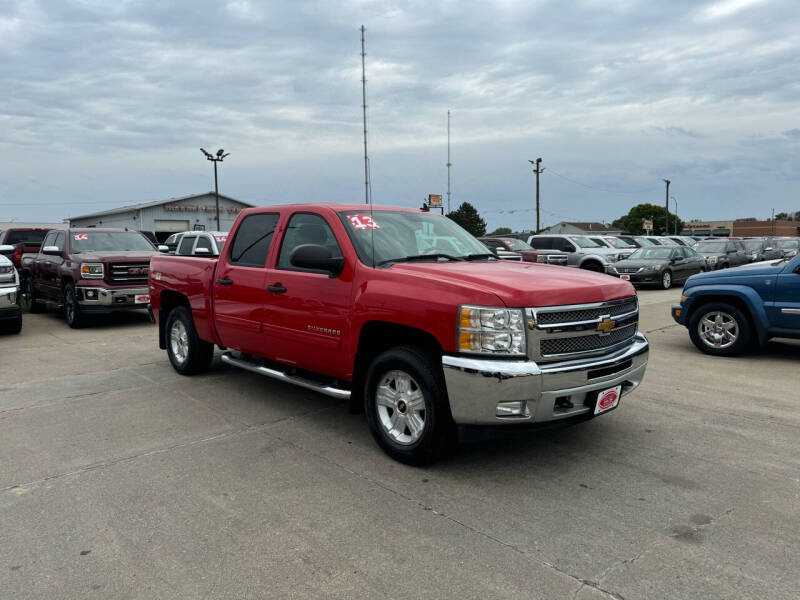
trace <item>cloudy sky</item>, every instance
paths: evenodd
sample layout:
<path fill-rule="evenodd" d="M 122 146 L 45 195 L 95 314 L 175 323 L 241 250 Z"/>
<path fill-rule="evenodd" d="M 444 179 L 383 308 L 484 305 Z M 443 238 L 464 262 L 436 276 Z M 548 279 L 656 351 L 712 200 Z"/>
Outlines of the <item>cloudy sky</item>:
<path fill-rule="evenodd" d="M 543 157 L 542 206 L 546 225 L 562 220 L 613 220 L 639 201 L 664 202 L 664 178 L 671 179 L 681 218 L 769 217 L 771 210 L 800 210 L 800 14 L 796 0 L 672 0 L 577 0 L 409 1 L 261 2 L 254 0 L 84 1 L 4 0 L 0 6 L 0 220 L 46 220 L 214 189 L 212 170 L 198 148 L 231 152 L 221 169 L 220 191 L 260 205 L 296 201 L 364 201 L 359 25 L 367 27 L 368 124 L 374 202 L 413 206 L 429 193 L 446 192 L 446 111 L 452 110 L 453 204 L 469 200 L 484 214 L 490 226 L 530 227 L 534 220 L 534 177 L 527 159 Z"/>

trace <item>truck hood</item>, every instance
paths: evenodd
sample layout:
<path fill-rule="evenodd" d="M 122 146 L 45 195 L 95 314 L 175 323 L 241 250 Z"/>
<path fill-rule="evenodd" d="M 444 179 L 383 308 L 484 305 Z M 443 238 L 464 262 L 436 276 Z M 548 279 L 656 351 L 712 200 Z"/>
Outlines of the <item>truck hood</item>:
<path fill-rule="evenodd" d="M 637 293 L 631 284 L 608 275 L 574 268 L 524 262 L 498 261 L 491 262 L 396 263 L 389 268 L 395 273 L 416 277 L 433 278 L 464 288 L 465 305 L 469 303 L 470 291 L 476 289 L 495 294 L 509 307 L 536 307 L 599 302 L 633 296 Z"/>
<path fill-rule="evenodd" d="M 115 262 L 119 261 L 130 262 L 149 262 L 152 257 L 158 253 L 155 250 L 151 253 L 136 251 L 113 251 L 77 253 L 72 255 L 76 261 L 87 262 Z"/>

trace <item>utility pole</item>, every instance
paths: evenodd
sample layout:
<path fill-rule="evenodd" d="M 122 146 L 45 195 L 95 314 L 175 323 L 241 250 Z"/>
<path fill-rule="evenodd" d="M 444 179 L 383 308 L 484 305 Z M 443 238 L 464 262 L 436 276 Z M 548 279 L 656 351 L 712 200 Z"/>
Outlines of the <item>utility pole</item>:
<path fill-rule="evenodd" d="M 361 33 L 361 51 L 362 65 L 362 98 L 363 120 L 364 152 L 365 186 L 365 203 L 370 205 L 369 182 L 369 170 L 368 163 L 367 142 L 366 89 L 365 64 L 365 27 L 362 25 L 360 29 Z"/>
<path fill-rule="evenodd" d="M 666 185 L 665 204 L 666 209 L 665 222 L 665 235 L 668 235 L 669 231 L 669 206 L 668 208 L 669 200 L 669 187 L 671 182 L 667 179 L 663 179 Z"/>
<path fill-rule="evenodd" d="M 772 223 L 772 234 L 774 237 L 775 233 L 775 210 L 773 207 L 772 211 L 772 215 L 771 219 Z"/>
<path fill-rule="evenodd" d="M 219 202 L 217 168 L 217 163 L 222 161 L 231 153 L 224 153 L 223 149 L 218 149 L 216 156 L 209 153 L 205 149 L 201 148 L 201 152 L 203 153 L 207 160 L 212 161 L 214 165 L 215 194 L 216 204 L 216 225 L 217 231 L 221 231 L 220 227 Z"/>
<path fill-rule="evenodd" d="M 452 165 L 450 158 L 450 109 L 447 112 L 447 181 L 447 213 L 451 212 L 451 179 L 450 170 Z"/>
<path fill-rule="evenodd" d="M 540 166 L 543 158 L 537 158 L 535 161 L 531 160 L 528 161 L 535 166 L 533 171 L 536 175 L 536 233 L 540 232 L 540 189 L 539 176 L 545 169 Z"/>
<path fill-rule="evenodd" d="M 674 196 L 670 196 L 674 203 L 676 212 L 675 216 L 674 235 L 678 236 L 678 205 L 677 200 Z"/>

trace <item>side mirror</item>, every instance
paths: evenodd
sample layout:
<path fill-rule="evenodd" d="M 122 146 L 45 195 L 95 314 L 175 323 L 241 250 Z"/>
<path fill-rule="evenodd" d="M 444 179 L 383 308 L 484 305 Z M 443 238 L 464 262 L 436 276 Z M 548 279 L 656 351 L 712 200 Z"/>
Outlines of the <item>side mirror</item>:
<path fill-rule="evenodd" d="M 211 254 L 211 250 L 207 248 L 197 248 L 193 251 L 195 255 L 209 255 Z"/>
<path fill-rule="evenodd" d="M 306 244 L 297 247 L 292 253 L 290 261 L 293 266 L 303 269 L 326 271 L 333 277 L 339 275 L 343 269 L 345 262 L 343 257 L 332 258 L 330 249 L 324 246 L 315 244 Z"/>
<path fill-rule="evenodd" d="M 55 256 L 62 256 L 62 250 L 57 247 L 58 246 L 46 246 L 42 247 L 42 253 L 46 255 Z"/>
<path fill-rule="evenodd" d="M 0 245 L 0 255 L 10 256 L 13 255 L 14 251 L 15 251 L 15 247 L 11 245 Z"/>
<path fill-rule="evenodd" d="M 157 246 L 157 248 L 159 252 L 164 253 L 169 253 L 170 250 L 168 246 L 162 244 Z"/>
<path fill-rule="evenodd" d="M 672 257 L 670 260 L 670 264 L 675 264 L 680 260 L 679 257 Z"/>
<path fill-rule="evenodd" d="M 774 249 L 771 247 L 767 247 L 766 246 L 765 251 L 771 251 Z"/>

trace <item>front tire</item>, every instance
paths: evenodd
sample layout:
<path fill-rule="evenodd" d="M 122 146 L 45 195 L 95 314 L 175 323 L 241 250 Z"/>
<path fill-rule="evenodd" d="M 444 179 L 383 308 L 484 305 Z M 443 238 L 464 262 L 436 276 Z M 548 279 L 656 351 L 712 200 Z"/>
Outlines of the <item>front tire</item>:
<path fill-rule="evenodd" d="M 72 282 L 65 284 L 63 297 L 64 301 L 64 316 L 66 324 L 71 328 L 76 329 L 83 327 L 84 323 L 84 319 L 80 310 L 80 306 L 77 300 L 75 286 Z"/>
<path fill-rule="evenodd" d="M 190 310 L 184 306 L 178 306 L 168 314 L 166 326 L 167 348 L 168 357 L 175 371 L 182 375 L 193 375 L 207 371 L 213 358 L 214 345 L 199 339 Z"/>
<path fill-rule="evenodd" d="M 23 294 L 26 298 L 28 308 L 28 312 L 34 314 L 43 312 L 44 306 L 40 303 L 36 294 L 32 279 L 30 274 L 23 279 Z"/>
<path fill-rule="evenodd" d="M 691 340 L 700 351 L 713 356 L 735 356 L 741 354 L 748 346 L 752 335 L 750 322 L 745 314 L 737 307 L 727 303 L 708 303 L 700 307 L 693 313 L 689 321 L 689 331 Z"/>
<path fill-rule="evenodd" d="M 379 446 L 391 457 L 400 462 L 413 465 L 429 464 L 442 454 L 453 448 L 457 443 L 457 432 L 451 416 L 441 367 L 430 354 L 417 347 L 405 346 L 387 350 L 378 356 L 369 367 L 365 378 L 364 397 L 366 418 L 372 434 Z"/>

